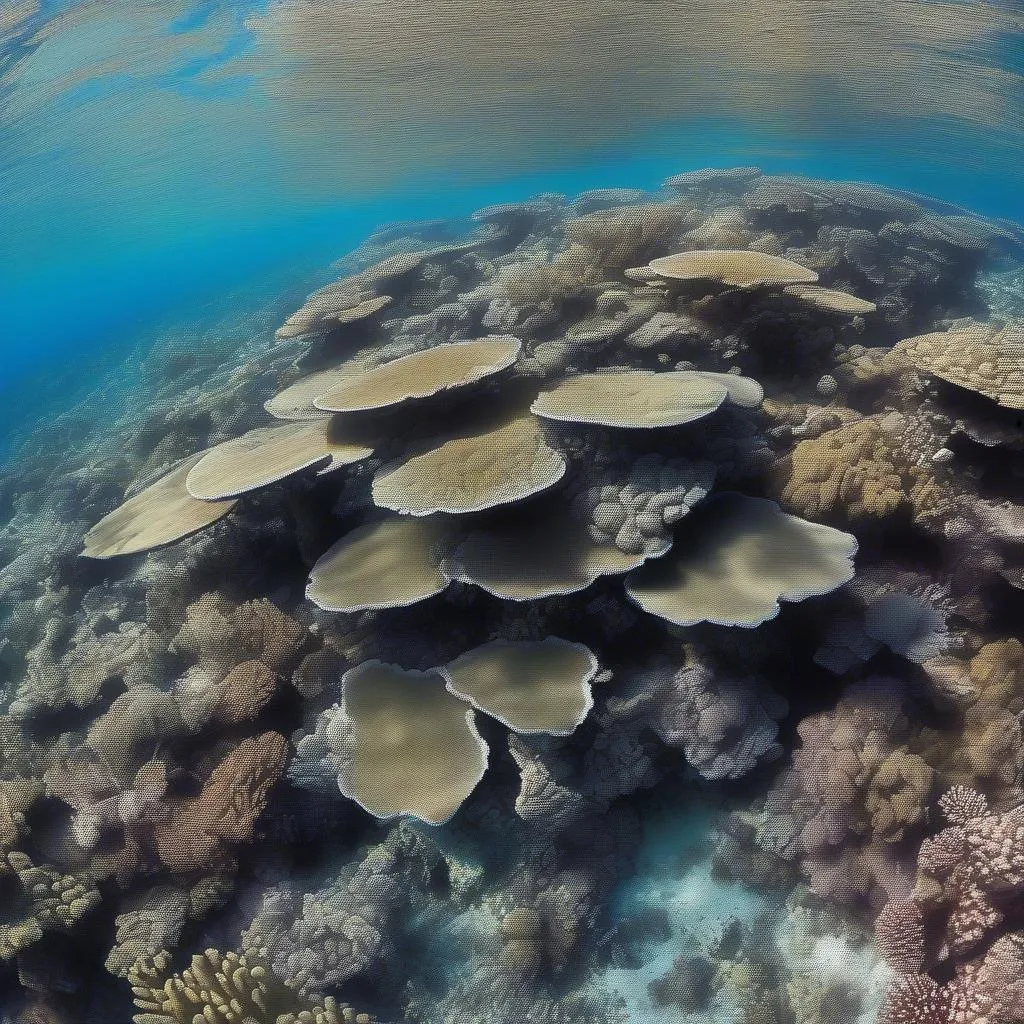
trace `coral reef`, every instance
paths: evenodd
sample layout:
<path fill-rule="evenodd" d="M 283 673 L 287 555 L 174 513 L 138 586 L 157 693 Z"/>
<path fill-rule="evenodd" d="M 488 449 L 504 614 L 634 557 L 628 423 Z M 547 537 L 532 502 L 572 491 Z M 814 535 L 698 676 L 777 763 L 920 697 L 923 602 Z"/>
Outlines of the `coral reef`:
<path fill-rule="evenodd" d="M 879 947 L 898 973 L 886 996 L 879 1018 L 881 1024 L 899 1024 L 904 1020 L 988 1022 L 998 1021 L 1010 1024 L 1024 1020 L 1024 986 L 1019 982 L 1024 961 L 1024 932 L 1020 927 L 1020 897 L 1024 887 L 1024 810 L 1020 806 L 1002 813 L 992 813 L 983 794 L 959 785 L 946 791 L 938 802 L 948 826 L 922 843 L 917 859 L 918 875 L 912 894 L 886 904 L 876 923 Z M 938 982 L 931 972 L 941 971 L 945 980 Z"/>
<path fill-rule="evenodd" d="M 657 193 L 613 189 L 486 208 L 467 222 L 399 225 L 378 231 L 327 274 L 257 311 L 162 338 L 135 371 L 131 401 L 92 396 L 111 422 L 72 409 L 28 438 L 0 476 L 0 892 L 0 983 L 12 982 L 2 1018 L 124 1022 L 133 990 L 140 1024 L 225 1020 L 317 1024 L 380 1019 L 439 1024 L 469 1019 L 585 1024 L 697 1014 L 784 1024 L 1020 1021 L 1022 1013 L 1024 701 L 1022 490 L 1010 453 L 1021 452 L 1022 305 L 1012 303 L 1022 249 L 1014 231 L 872 186 L 812 181 L 739 168 L 675 176 Z M 685 821 L 699 800 L 715 805 L 717 847 L 673 868 L 696 892 L 757 891 L 760 911 L 695 938 L 648 910 L 620 915 L 659 807 Z M 879 1009 L 885 978 L 867 936 L 870 924 L 895 976 Z M 937 793 L 948 826 L 933 835 Z"/>

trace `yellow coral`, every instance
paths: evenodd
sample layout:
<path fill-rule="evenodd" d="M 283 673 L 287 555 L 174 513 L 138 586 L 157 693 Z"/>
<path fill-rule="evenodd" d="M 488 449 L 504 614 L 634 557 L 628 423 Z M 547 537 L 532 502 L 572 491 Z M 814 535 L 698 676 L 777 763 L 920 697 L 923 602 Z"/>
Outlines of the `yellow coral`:
<path fill-rule="evenodd" d="M 872 416 L 845 425 L 814 438 L 799 442 L 791 453 L 775 465 L 775 488 L 783 505 L 811 518 L 820 519 L 844 515 L 851 521 L 884 519 L 906 510 L 920 523 L 925 524 L 944 515 L 947 502 L 937 481 L 923 468 L 903 457 L 895 445 L 899 424 L 886 422 L 884 429 L 881 416 Z"/>
<path fill-rule="evenodd" d="M 308 1004 L 273 972 L 266 961 L 254 954 L 223 953 L 210 949 L 192 958 L 191 966 L 178 974 L 168 974 L 171 959 L 167 951 L 141 960 L 127 973 L 136 1005 L 142 1012 L 134 1016 L 136 1024 L 294 1024 L 370 1024 L 371 1017 L 329 997 L 320 1005 Z"/>

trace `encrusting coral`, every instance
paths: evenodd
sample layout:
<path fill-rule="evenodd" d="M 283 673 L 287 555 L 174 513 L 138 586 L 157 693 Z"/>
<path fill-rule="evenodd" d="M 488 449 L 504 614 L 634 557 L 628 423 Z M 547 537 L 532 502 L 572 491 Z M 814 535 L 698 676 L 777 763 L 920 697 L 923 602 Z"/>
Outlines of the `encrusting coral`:
<path fill-rule="evenodd" d="M 612 895 L 634 873 L 647 819 L 636 808 L 729 791 L 716 871 L 791 888 L 799 875 L 853 933 L 878 913 L 879 941 L 898 973 L 880 1020 L 995 1024 L 1020 1020 L 1020 950 L 1019 808 L 1024 798 L 1024 655 L 1015 630 L 1023 568 L 1020 487 L 1006 453 L 1020 451 L 1020 312 L 990 301 L 989 268 L 1021 252 L 1014 230 L 870 186 L 817 182 L 740 168 L 676 176 L 657 195 L 622 189 L 504 204 L 461 223 L 403 224 L 375 233 L 283 321 L 280 304 L 161 343 L 143 365 L 135 410 L 97 433 L 76 410 L 54 420 L 0 481 L 0 671 L 9 685 L 0 720 L 0 887 L 14 902 L 1 942 L 36 1010 L 76 998 L 99 1021 L 115 997 L 86 973 L 99 966 L 134 983 L 142 1024 L 223 1020 L 316 1024 L 361 1020 L 344 997 L 387 1019 L 443 1024 L 467 1018 L 601 1024 L 641 1014 L 601 987 L 610 965 L 630 963 Z M 747 1019 L 821 1023 L 870 1013 L 854 970 L 843 982 L 778 946 L 750 935 L 742 949 L 676 949 L 650 997 L 690 1013 L 733 1000 Z M 942 805 L 950 826 L 926 842 L 936 793 L 955 786 Z M 243 952 L 203 954 L 174 974 L 178 954 L 211 947 Z M 790 905 L 791 928 L 814 928 Z"/>

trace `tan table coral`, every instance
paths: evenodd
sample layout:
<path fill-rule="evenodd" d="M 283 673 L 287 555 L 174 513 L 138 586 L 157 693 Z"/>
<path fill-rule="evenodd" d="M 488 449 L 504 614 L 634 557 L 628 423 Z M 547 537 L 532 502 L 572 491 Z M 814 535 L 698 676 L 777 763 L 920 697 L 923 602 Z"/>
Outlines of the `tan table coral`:
<path fill-rule="evenodd" d="M 626 579 L 626 589 L 631 598 L 646 611 L 681 626 L 709 622 L 721 625 L 757 626 L 778 614 L 781 601 L 800 601 L 832 591 L 854 576 L 853 559 L 858 543 L 850 534 L 783 513 L 773 501 L 727 493 L 711 498 L 685 520 L 670 555 L 649 563 Z"/>
<path fill-rule="evenodd" d="M 704 417 L 715 411 L 729 396 L 729 389 L 720 378 L 728 375 L 703 374 L 692 371 L 674 371 L 660 372 L 635 369 L 619 371 L 601 371 L 567 378 L 550 390 L 541 393 L 531 406 L 533 412 L 542 417 L 573 423 L 587 423 L 634 429 L 645 429 L 686 424 Z"/>
<path fill-rule="evenodd" d="M 225 516 L 234 508 L 236 501 L 201 501 L 193 497 L 186 488 L 186 478 L 207 453 L 201 452 L 183 461 L 156 482 L 132 497 L 102 519 L 86 533 L 83 554 L 93 558 L 107 558 L 149 550 L 174 542 L 206 528 Z"/>
<path fill-rule="evenodd" d="M 372 660 L 348 671 L 342 679 L 343 700 L 330 731 L 340 757 L 339 786 L 342 792 L 378 818 L 410 813 L 431 824 L 441 824 L 452 816 L 471 793 L 486 771 L 488 747 L 476 730 L 473 710 L 446 689 L 444 677 L 436 672 L 411 671 Z"/>
<path fill-rule="evenodd" d="M 380 507 L 418 516 L 441 512 L 456 514 L 470 513 L 518 501 L 551 487 L 561 479 L 567 469 L 564 458 L 547 444 L 541 423 L 535 417 L 526 415 L 446 440 L 427 451 L 381 469 L 375 475 L 372 488 L 374 502 Z"/>
<path fill-rule="evenodd" d="M 442 564 L 450 545 L 450 529 L 446 523 L 436 518 L 392 518 L 360 526 L 344 536 L 317 561 L 310 575 L 306 593 L 309 599 L 325 610 L 351 612 L 360 610 L 402 607 L 418 602 L 443 591 L 452 580 Z"/>
<path fill-rule="evenodd" d="M 794 284 L 783 288 L 784 294 L 792 296 L 811 306 L 827 311 L 854 315 L 870 313 L 877 310 L 876 304 L 845 292 L 809 284 Z"/>
<path fill-rule="evenodd" d="M 656 258 L 648 265 L 663 278 L 684 281 L 711 281 L 735 287 L 752 288 L 770 285 L 785 285 L 816 282 L 819 278 L 816 272 L 785 258 L 751 250 L 697 250 Z"/>
<path fill-rule="evenodd" d="M 206 452 L 187 474 L 186 486 L 191 496 L 206 501 L 217 501 L 238 496 L 269 485 L 308 468 L 315 468 L 322 473 L 362 460 L 373 454 L 373 448 L 366 444 L 360 432 L 355 432 L 338 417 L 327 420 L 282 423 L 255 429 L 239 437 L 225 442 Z"/>
<path fill-rule="evenodd" d="M 361 372 L 361 363 L 350 361 L 335 367 L 319 371 L 299 379 L 264 403 L 265 410 L 273 417 L 283 420 L 308 420 L 329 419 L 332 414 L 328 411 L 316 408 L 314 401 L 350 376 Z"/>
<path fill-rule="evenodd" d="M 470 341 L 450 342 L 419 351 L 347 377 L 314 400 L 316 408 L 336 412 L 362 411 L 385 408 L 416 399 L 426 398 L 454 388 L 463 387 L 500 372 L 513 364 L 521 351 L 522 343 L 516 338 L 501 336 Z"/>
<path fill-rule="evenodd" d="M 440 669 L 451 691 L 520 733 L 540 732 L 567 736 L 584 720 L 593 704 L 589 683 L 598 668 L 598 661 L 586 646 L 549 636 L 544 641 L 493 641 L 465 653 Z"/>
<path fill-rule="evenodd" d="M 455 550 L 451 559 L 450 572 L 454 578 L 476 585 L 494 595 L 508 600 L 525 601 L 556 595 L 571 594 L 586 588 L 602 575 L 624 573 L 642 564 L 646 558 L 664 554 L 671 542 L 665 539 L 651 550 L 628 554 L 613 544 L 600 544 L 592 541 L 585 524 L 563 514 L 548 521 L 543 532 L 538 533 L 533 520 L 481 529 L 470 533 Z"/>
<path fill-rule="evenodd" d="M 882 369 L 891 372 L 908 368 L 917 370 L 983 396 L 1009 409 L 1024 409 L 1024 322 L 1017 321 L 1001 326 L 990 324 L 974 324 L 944 332 L 931 333 L 904 340 L 895 346 L 882 362 Z"/>
<path fill-rule="evenodd" d="M 391 296 L 385 295 L 376 296 L 359 286 L 359 282 L 351 279 L 327 286 L 309 296 L 306 303 L 289 317 L 275 333 L 277 340 L 282 341 L 308 334 L 326 327 L 353 323 L 370 317 L 388 306 L 392 301 Z"/>

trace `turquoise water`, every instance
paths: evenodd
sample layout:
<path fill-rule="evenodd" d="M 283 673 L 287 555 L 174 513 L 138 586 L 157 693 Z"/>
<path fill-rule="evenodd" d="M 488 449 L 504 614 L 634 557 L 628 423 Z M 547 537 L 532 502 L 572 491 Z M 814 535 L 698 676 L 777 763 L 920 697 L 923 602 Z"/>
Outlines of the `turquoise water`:
<path fill-rule="evenodd" d="M 653 187 L 667 175 L 700 167 L 755 163 L 770 172 L 865 180 L 929 194 L 992 216 L 1023 220 L 1019 152 L 1024 100 L 1017 5 L 914 2 L 664 3 L 569 5 L 556 15 L 546 5 L 417 3 L 400 10 L 374 3 L 209 2 L 93 3 L 68 0 L 14 0 L 0 20 L 0 146 L 0 300 L 4 309 L 0 426 L 5 435 L 64 402 L 102 368 L 114 367 L 147 331 L 201 311 L 229 290 L 255 295 L 281 293 L 354 246 L 381 221 L 451 217 L 546 190 L 570 193 L 597 187 Z M 565 28 L 566 48 L 551 36 Z"/>

